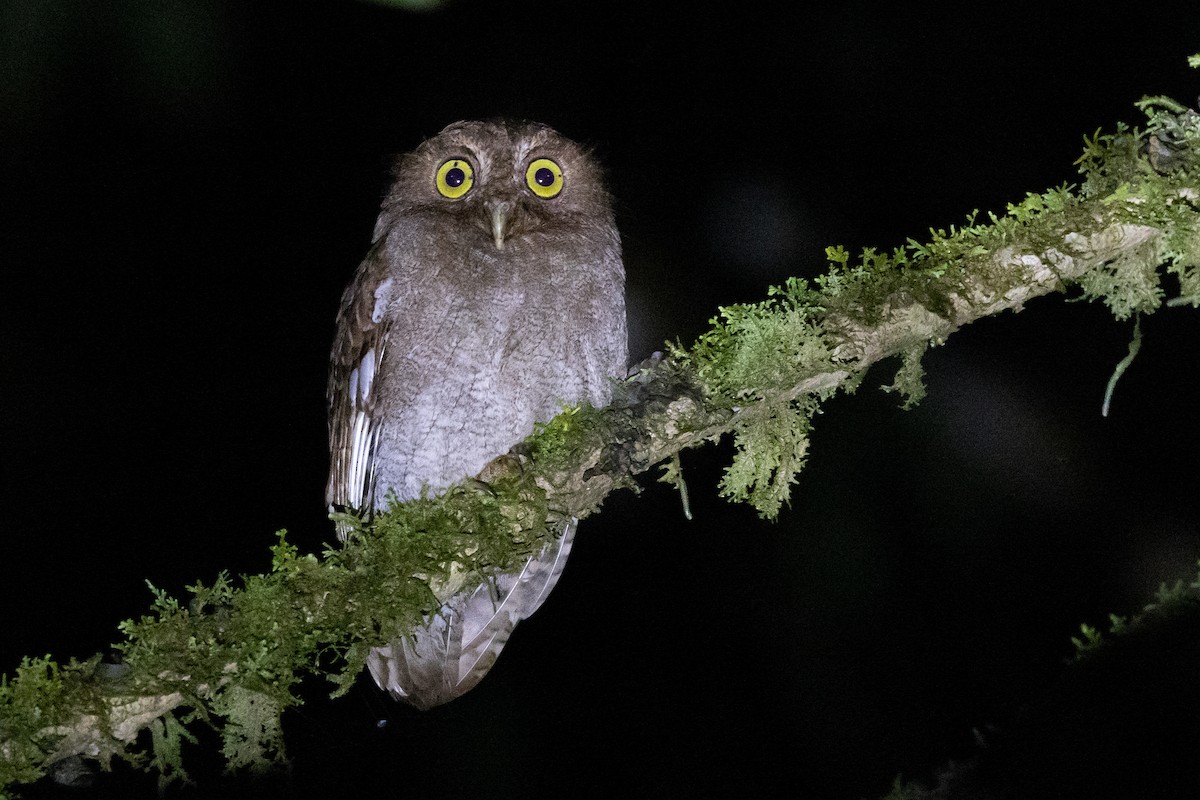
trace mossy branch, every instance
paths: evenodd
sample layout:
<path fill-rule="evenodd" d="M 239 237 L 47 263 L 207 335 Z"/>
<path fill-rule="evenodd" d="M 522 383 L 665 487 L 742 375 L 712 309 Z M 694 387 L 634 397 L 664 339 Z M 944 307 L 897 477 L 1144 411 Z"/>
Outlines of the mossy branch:
<path fill-rule="evenodd" d="M 360 671 L 370 647 L 408 630 L 465 579 L 514 563 L 561 529 L 561 519 L 593 514 L 608 494 L 685 449 L 732 433 L 736 451 L 720 490 L 731 499 L 749 501 L 767 518 L 778 514 L 807 455 L 809 421 L 822 402 L 840 389 L 853 392 L 869 366 L 894 355 L 903 359 L 892 386 L 910 406 L 923 396 L 921 355 L 963 326 L 1051 293 L 1071 291 L 1106 303 L 1117 319 L 1157 311 L 1169 290 L 1172 304 L 1200 305 L 1200 116 L 1167 100 L 1144 100 L 1148 125 L 1085 138 L 1081 184 L 1030 195 L 1001 214 L 971 214 L 963 226 L 930 231 L 928 242 L 910 241 L 890 251 L 864 250 L 855 260 L 840 246 L 827 249 L 828 271 L 813 283 L 791 278 L 760 303 L 722 307 L 709 329 L 690 348 L 676 343 L 620 384 L 610 408 L 567 410 L 479 476 L 437 497 L 395 506 L 369 524 L 343 519 L 354 531 L 343 548 L 303 556 L 280 534 L 270 573 L 191 586 L 192 599 L 185 605 L 157 590 L 151 613 L 120 625 L 119 662 L 28 659 L 0 684 L 0 788 L 35 780 L 66 758 L 82 756 L 107 766 L 114 756 L 157 771 L 166 779 L 186 778 L 179 755 L 190 725 L 203 721 L 221 731 L 228 765 L 261 769 L 286 757 L 278 717 L 297 702 L 296 686 L 303 674 L 324 674 L 343 692 Z M 138 750 L 138 732 L 149 728 L 153 759 Z"/>

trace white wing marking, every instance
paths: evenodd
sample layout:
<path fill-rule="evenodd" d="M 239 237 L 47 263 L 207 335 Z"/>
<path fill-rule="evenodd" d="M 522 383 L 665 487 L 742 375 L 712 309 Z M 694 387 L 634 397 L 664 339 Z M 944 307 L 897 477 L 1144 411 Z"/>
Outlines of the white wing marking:
<path fill-rule="evenodd" d="M 381 282 L 373 294 L 375 301 L 372 311 L 371 317 L 372 323 L 379 324 L 382 320 L 387 307 L 391 298 L 386 296 L 394 282 L 392 278 L 388 278 Z"/>
<path fill-rule="evenodd" d="M 379 432 L 379 424 L 372 416 L 374 380 L 382 348 L 370 348 L 360 360 L 358 366 L 351 371 L 348 382 L 348 401 L 350 405 L 350 434 L 348 438 L 348 462 L 346 466 L 344 492 L 346 505 L 361 512 L 370 507 L 373 498 L 374 454 Z M 339 529 L 339 534 L 344 538 L 347 530 Z"/>

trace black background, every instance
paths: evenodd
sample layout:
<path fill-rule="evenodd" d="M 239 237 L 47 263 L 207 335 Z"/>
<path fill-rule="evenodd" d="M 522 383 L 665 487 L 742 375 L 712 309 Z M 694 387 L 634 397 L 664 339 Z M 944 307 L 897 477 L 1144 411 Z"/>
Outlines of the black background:
<path fill-rule="evenodd" d="M 454 2 L 426 14 L 355 2 L 242 3 L 226 0 L 102 4 L 6 0 L 1 20 L 0 211 L 3 541 L 0 545 L 0 671 L 11 671 L 22 655 L 88 656 L 116 640 L 115 623 L 148 607 L 147 578 L 171 592 L 221 571 L 263 572 L 278 528 L 308 551 L 332 535 L 324 510 L 326 360 L 338 295 L 367 246 L 389 159 L 454 120 L 501 115 L 537 119 L 593 146 L 608 170 L 626 250 L 632 358 L 643 358 L 669 337 L 691 341 L 720 304 L 757 299 L 790 274 L 819 275 L 826 244 L 890 247 L 1076 177 L 1082 135 L 1143 119 L 1132 102 L 1149 93 L 1194 103 L 1200 82 L 1185 57 L 1200 50 L 1200 15 L 1190 3 L 1102 12 L 1095 5 L 996 5 L 968 13 L 850 3 L 804 12 L 744 2 L 705 12 L 669 3 Z M 195 795 L 239 793 L 489 797 L 882 796 L 898 773 L 927 781 L 938 764 L 971 755 L 975 729 L 1001 738 L 1039 698 L 1059 696 L 1077 625 L 1138 609 L 1161 582 L 1192 577 L 1200 550 L 1200 476 L 1196 465 L 1200 319 L 1192 308 L 1167 309 L 1143 321 L 1143 352 L 1119 384 L 1110 418 L 1099 416 L 1104 387 L 1132 332 L 1098 306 L 1049 298 L 960 332 L 927 356 L 929 398 L 910 413 L 881 391 L 896 364 L 877 366 L 856 396 L 835 398 L 816 420 L 810 461 L 781 520 L 771 525 L 715 496 L 728 444 L 683 454 L 696 520 L 684 521 L 674 492 L 647 479 L 643 494 L 617 493 L 581 529 L 571 563 L 552 600 L 517 632 L 492 674 L 465 698 L 425 714 L 395 705 L 366 685 L 333 704 L 314 683 L 306 707 L 288 716 L 291 779 L 227 779 L 194 750 Z M 1173 753 L 1194 751 L 1196 729 L 1171 731 L 1178 697 L 1147 701 L 1145 729 L 1121 725 L 1104 737 L 1127 761 L 1066 759 L 1077 775 L 1042 787 L 1138 785 L 1167 795 L 1195 778 Z M 33 796 L 151 796 L 154 779 L 121 773 L 84 790 L 32 789 Z M 1044 748 L 1070 747 L 1078 736 L 1048 722 Z"/>

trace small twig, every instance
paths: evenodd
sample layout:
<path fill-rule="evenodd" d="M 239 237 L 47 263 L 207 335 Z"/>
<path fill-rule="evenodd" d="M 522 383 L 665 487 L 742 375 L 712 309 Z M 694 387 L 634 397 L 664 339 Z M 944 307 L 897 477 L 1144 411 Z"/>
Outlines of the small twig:
<path fill-rule="evenodd" d="M 1102 415 L 1107 418 L 1113 393 L 1118 380 L 1133 361 L 1140 349 L 1141 342 L 1140 321 L 1140 314 L 1135 319 L 1134 333 L 1128 348 L 1128 354 L 1116 365 L 1107 385 L 1102 407 Z"/>
<path fill-rule="evenodd" d="M 679 492 L 684 516 L 690 522 L 693 518 L 690 508 L 690 504 L 688 490 L 686 482 L 683 476 L 679 453 L 677 450 L 672 456 L 673 467 L 676 478 L 676 486 Z"/>

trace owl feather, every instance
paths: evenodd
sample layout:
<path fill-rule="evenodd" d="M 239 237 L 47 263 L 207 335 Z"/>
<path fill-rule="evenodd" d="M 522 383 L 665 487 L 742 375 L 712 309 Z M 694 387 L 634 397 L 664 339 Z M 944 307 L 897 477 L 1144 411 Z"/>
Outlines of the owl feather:
<path fill-rule="evenodd" d="M 565 405 L 609 402 L 611 378 L 625 373 L 626 339 L 620 242 L 598 168 L 589 153 L 546 126 L 531 123 L 467 122 L 453 124 L 398 161 L 375 228 L 375 242 L 343 295 L 332 352 L 328 391 L 331 464 L 326 496 L 331 508 L 367 515 L 385 506 L 389 491 L 402 501 L 480 473 L 485 465 L 531 433 L 535 422 L 549 420 Z M 368 667 L 377 684 L 419 709 L 441 704 L 472 688 L 489 671 L 516 624 L 540 607 L 562 573 L 573 542 L 576 522 L 570 521 L 556 539 L 515 569 L 496 572 L 438 599 L 442 605 L 413 632 L 402 632 L 370 653 Z"/>

